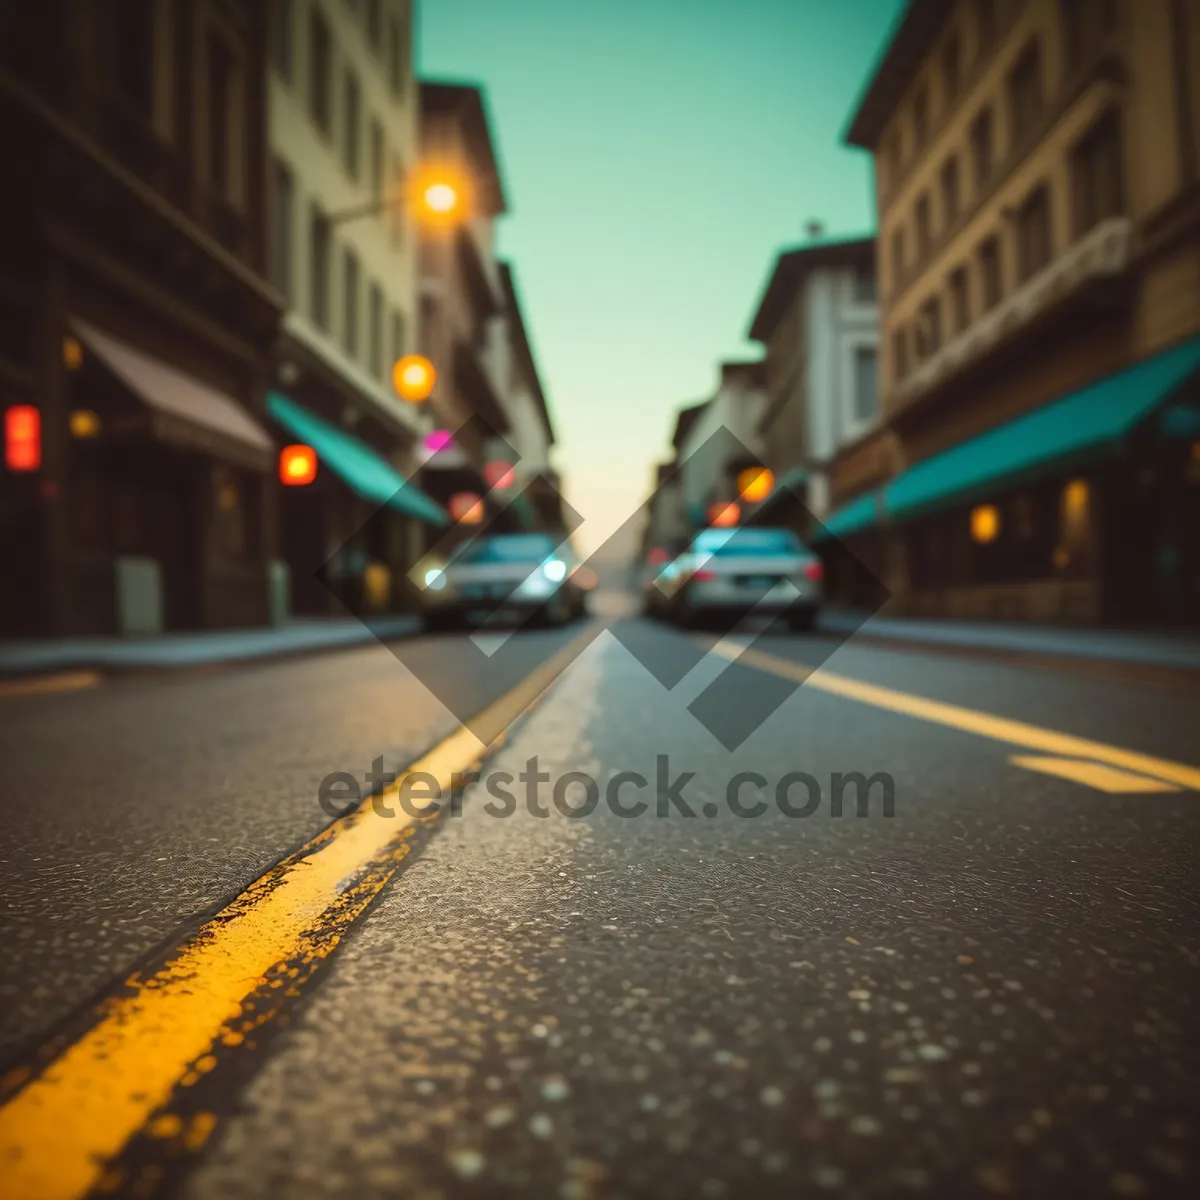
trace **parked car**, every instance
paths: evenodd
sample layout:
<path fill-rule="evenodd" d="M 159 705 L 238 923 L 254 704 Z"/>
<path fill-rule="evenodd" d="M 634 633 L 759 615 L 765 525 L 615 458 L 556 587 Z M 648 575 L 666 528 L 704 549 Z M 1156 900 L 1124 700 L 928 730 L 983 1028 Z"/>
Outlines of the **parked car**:
<path fill-rule="evenodd" d="M 823 563 L 790 529 L 759 527 L 709 528 L 696 535 L 687 551 L 672 562 L 656 582 L 667 617 L 682 625 L 694 626 L 709 622 L 729 625 L 752 612 L 771 617 L 785 616 L 792 630 L 805 631 L 813 628 L 822 599 Z"/>
<path fill-rule="evenodd" d="M 571 546 L 545 533 L 521 533 L 483 536 L 469 540 L 456 549 L 446 561 L 424 560 L 415 571 L 423 599 L 425 627 L 434 631 L 465 628 L 472 620 L 502 611 L 519 618 L 535 615 L 546 624 L 563 624 L 586 612 L 585 592 L 572 579 L 579 562 Z"/>

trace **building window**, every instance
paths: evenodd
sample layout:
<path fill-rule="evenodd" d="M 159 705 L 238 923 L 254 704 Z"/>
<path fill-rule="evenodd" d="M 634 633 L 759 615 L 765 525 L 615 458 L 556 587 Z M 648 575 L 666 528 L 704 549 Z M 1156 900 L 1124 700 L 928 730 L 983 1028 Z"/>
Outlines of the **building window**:
<path fill-rule="evenodd" d="M 1049 190 L 1045 184 L 1035 190 L 1023 204 L 1017 214 L 1018 262 L 1019 278 L 1023 282 L 1050 263 L 1053 250 L 1052 246 Z"/>
<path fill-rule="evenodd" d="M 949 290 L 951 313 L 954 334 L 961 334 L 970 324 L 970 313 L 967 271 L 965 267 L 959 267 L 951 273 L 949 280 Z"/>
<path fill-rule="evenodd" d="M 878 368 L 876 347 L 860 347 L 855 348 L 854 357 L 854 420 L 859 423 L 868 423 L 875 419 L 878 409 Z"/>
<path fill-rule="evenodd" d="M 393 14 L 389 21 L 388 30 L 388 73 L 390 86 L 394 95 L 398 97 L 403 93 L 407 73 L 406 46 L 401 18 Z"/>
<path fill-rule="evenodd" d="M 292 172 L 281 160 L 275 159 L 272 166 L 272 202 L 273 218 L 271 224 L 271 280 L 290 305 L 294 295 L 293 262 L 294 216 L 294 182 Z"/>
<path fill-rule="evenodd" d="M 925 302 L 919 311 L 917 329 L 917 343 L 918 357 L 924 359 L 934 354 L 940 349 L 942 342 L 941 313 L 941 304 L 940 297 L 935 295 Z"/>
<path fill-rule="evenodd" d="M 313 321 L 321 329 L 328 330 L 330 319 L 329 297 L 331 241 L 330 225 L 327 217 L 314 206 L 311 219 L 310 242 L 310 313 Z"/>
<path fill-rule="evenodd" d="M 209 184 L 216 193 L 226 199 L 232 199 L 234 191 L 236 152 L 236 130 L 240 128 L 234 112 L 237 102 L 237 60 L 225 36 L 215 30 L 209 30 L 207 37 L 207 151 Z"/>
<path fill-rule="evenodd" d="M 228 559 L 240 560 L 250 557 L 254 549 L 248 510 L 251 491 L 240 474 L 218 463 L 213 472 L 215 524 L 215 537 L 219 553 Z"/>
<path fill-rule="evenodd" d="M 346 170 L 351 179 L 357 180 L 359 175 L 360 160 L 361 93 L 357 77 L 348 69 L 344 77 L 344 118 L 343 161 Z"/>
<path fill-rule="evenodd" d="M 398 310 L 393 310 L 391 318 L 391 356 L 393 364 L 404 356 L 407 352 L 405 322 L 404 315 Z"/>
<path fill-rule="evenodd" d="M 895 229 L 891 236 L 892 280 L 892 287 L 894 293 L 902 284 L 905 273 L 905 242 L 903 229 Z"/>
<path fill-rule="evenodd" d="M 332 133 L 332 61 L 333 57 L 331 37 L 328 25 L 321 11 L 315 6 L 310 9 L 309 26 L 309 111 L 313 120 L 325 134 Z"/>
<path fill-rule="evenodd" d="M 998 238 L 993 236 L 985 241 L 980 247 L 978 254 L 980 271 L 983 311 L 989 311 L 998 305 L 1003 295 L 1003 284 L 999 244 Z"/>
<path fill-rule="evenodd" d="M 1117 112 L 1110 111 L 1096 123 L 1077 145 L 1072 156 L 1073 213 L 1076 237 L 1082 235 L 1103 220 L 1122 215 L 1125 210 L 1125 193 L 1123 177 L 1121 129 Z"/>
<path fill-rule="evenodd" d="M 149 120 L 154 114 L 156 86 L 156 60 L 157 0 L 123 0 L 110 6 L 113 24 L 115 83 L 120 94 L 138 113 Z"/>
<path fill-rule="evenodd" d="M 370 48 L 377 53 L 381 50 L 382 43 L 383 17 L 383 5 L 382 0 L 367 0 L 366 21 L 366 28 L 367 38 Z"/>
<path fill-rule="evenodd" d="M 915 149 L 918 153 L 925 145 L 928 138 L 929 126 L 928 95 L 926 90 L 923 86 L 917 93 L 913 101 L 913 124 Z"/>
<path fill-rule="evenodd" d="M 346 247 L 343 258 L 343 347 L 347 355 L 352 358 L 357 357 L 359 346 L 359 263 L 356 255 L 352 249 Z"/>
<path fill-rule="evenodd" d="M 984 108 L 973 121 L 970 132 L 970 138 L 976 190 L 980 190 L 990 181 L 995 167 L 994 156 L 994 126 L 991 108 Z"/>
<path fill-rule="evenodd" d="M 390 206 L 391 220 L 391 237 L 393 249 L 399 249 L 403 240 L 403 235 L 406 216 L 404 204 L 394 203 Z M 404 171 L 403 165 L 399 157 L 392 155 L 390 174 L 391 186 L 398 194 L 402 188 Z"/>
<path fill-rule="evenodd" d="M 372 194 L 377 197 L 382 196 L 384 189 L 384 133 L 382 124 L 378 118 L 372 118 L 370 129 L 370 186 Z"/>
<path fill-rule="evenodd" d="M 295 4 L 294 0 L 275 0 L 272 9 L 271 37 L 272 41 L 272 59 L 279 75 L 286 83 L 292 83 L 294 74 L 294 30 Z"/>
<path fill-rule="evenodd" d="M 975 0 L 976 16 L 977 42 L 980 54 L 991 47 L 995 40 L 997 31 L 996 10 L 995 0 Z"/>
<path fill-rule="evenodd" d="M 1060 0 L 1061 6 L 1066 65 L 1068 70 L 1076 70 L 1102 50 L 1110 35 L 1116 30 L 1118 19 L 1116 0 Z"/>
<path fill-rule="evenodd" d="M 960 43 L 958 34 L 953 32 L 944 44 L 941 55 L 941 67 L 945 102 L 948 105 L 956 99 L 961 87 L 961 66 Z"/>
<path fill-rule="evenodd" d="M 897 128 L 888 140 L 885 160 L 886 164 L 887 186 L 890 191 L 894 191 L 898 184 L 903 170 L 903 144 L 901 131 Z"/>
<path fill-rule="evenodd" d="M 368 346 L 368 366 L 371 374 L 377 378 L 382 378 L 384 373 L 383 352 L 383 321 L 384 307 L 382 290 L 377 283 L 373 283 L 370 288 L 369 301 Z"/>
<path fill-rule="evenodd" d="M 1043 110 L 1043 94 L 1040 50 L 1036 42 L 1026 48 L 1009 76 L 1008 86 L 1013 142 L 1021 142 L 1034 132 Z"/>
<path fill-rule="evenodd" d="M 918 260 L 923 261 L 928 255 L 932 247 L 932 229 L 930 199 L 926 193 L 918 199 L 915 209 L 916 239 Z"/>
<path fill-rule="evenodd" d="M 957 221 L 960 211 L 960 195 L 958 161 L 955 156 L 946 161 L 941 171 L 940 182 L 944 225 L 949 227 Z"/>
<path fill-rule="evenodd" d="M 874 304 L 877 300 L 875 273 L 873 266 L 864 264 L 859 266 L 855 271 L 853 283 L 853 297 L 856 304 Z"/>
<path fill-rule="evenodd" d="M 905 328 L 901 327 L 893 331 L 892 338 L 892 349 L 894 376 L 897 382 L 901 381 L 908 375 L 908 348 Z"/>

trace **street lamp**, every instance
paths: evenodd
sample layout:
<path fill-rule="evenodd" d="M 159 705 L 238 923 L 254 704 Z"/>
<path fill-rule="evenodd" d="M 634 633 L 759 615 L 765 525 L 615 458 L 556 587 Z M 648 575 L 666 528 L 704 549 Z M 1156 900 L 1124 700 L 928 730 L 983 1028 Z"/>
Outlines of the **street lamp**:
<path fill-rule="evenodd" d="M 465 218 L 469 197 L 469 189 L 465 175 L 451 168 L 426 164 L 409 175 L 402 177 L 394 186 L 367 203 L 348 208 L 327 217 L 330 226 L 339 226 L 347 222 L 385 212 L 406 201 L 410 204 L 416 216 L 430 223 L 456 223 Z"/>

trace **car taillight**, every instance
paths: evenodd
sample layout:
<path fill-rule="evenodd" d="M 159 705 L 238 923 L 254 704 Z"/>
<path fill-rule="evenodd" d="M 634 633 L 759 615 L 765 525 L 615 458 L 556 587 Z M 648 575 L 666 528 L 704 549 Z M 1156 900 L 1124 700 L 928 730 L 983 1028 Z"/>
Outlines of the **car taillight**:
<path fill-rule="evenodd" d="M 691 577 L 693 581 L 700 582 L 712 582 L 716 580 L 717 576 L 716 572 L 706 569 L 701 569 L 694 572 Z"/>
<path fill-rule="evenodd" d="M 804 577 L 808 580 L 814 582 L 822 581 L 824 572 L 823 563 L 817 560 L 814 560 L 805 564 L 803 571 Z"/>

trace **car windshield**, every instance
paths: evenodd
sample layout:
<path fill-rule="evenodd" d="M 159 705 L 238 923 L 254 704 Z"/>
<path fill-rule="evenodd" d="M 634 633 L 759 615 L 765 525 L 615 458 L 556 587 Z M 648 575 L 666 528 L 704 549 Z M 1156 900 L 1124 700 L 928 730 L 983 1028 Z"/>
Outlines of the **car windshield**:
<path fill-rule="evenodd" d="M 693 549 L 697 553 L 722 556 L 750 556 L 795 555 L 803 552 L 803 546 L 795 533 L 786 529 L 743 528 L 709 529 L 698 535 L 694 540 Z"/>
<path fill-rule="evenodd" d="M 553 539 L 544 535 L 505 535 L 479 539 L 466 544 L 454 557 L 456 562 L 466 564 L 539 563 L 554 555 L 556 547 Z"/>

